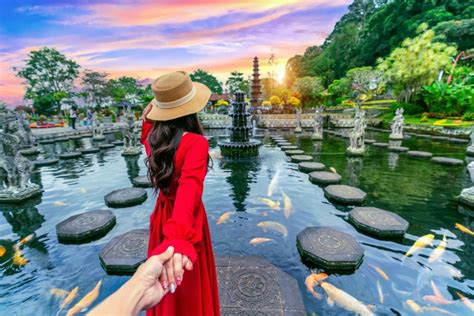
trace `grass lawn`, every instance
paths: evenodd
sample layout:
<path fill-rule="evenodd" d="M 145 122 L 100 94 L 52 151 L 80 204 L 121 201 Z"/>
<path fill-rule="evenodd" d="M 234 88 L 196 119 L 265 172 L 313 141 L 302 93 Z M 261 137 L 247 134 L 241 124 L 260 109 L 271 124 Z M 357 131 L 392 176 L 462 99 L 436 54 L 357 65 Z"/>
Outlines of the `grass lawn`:
<path fill-rule="evenodd" d="M 420 122 L 421 118 L 421 115 L 404 115 L 405 124 L 428 125 L 439 126 L 444 126 L 467 127 L 471 127 L 474 123 L 473 121 L 463 121 L 455 119 L 446 119 L 428 118 L 428 121 L 424 122 Z M 390 123 L 394 117 L 394 113 L 384 113 L 381 117 L 385 123 Z"/>

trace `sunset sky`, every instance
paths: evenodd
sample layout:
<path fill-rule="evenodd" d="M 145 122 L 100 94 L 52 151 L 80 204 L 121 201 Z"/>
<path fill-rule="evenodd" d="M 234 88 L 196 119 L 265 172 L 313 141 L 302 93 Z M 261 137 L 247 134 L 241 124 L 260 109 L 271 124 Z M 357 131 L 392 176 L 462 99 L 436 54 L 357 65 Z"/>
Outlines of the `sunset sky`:
<path fill-rule="evenodd" d="M 232 70 L 239 70 L 249 76 L 253 55 L 260 58 L 262 76 L 267 76 L 268 68 L 267 62 L 273 48 L 278 63 L 276 71 L 281 78 L 287 58 L 297 54 L 302 54 L 306 47 L 322 43 L 335 24 L 346 11 L 351 0 L 319 0 L 305 1 L 285 0 L 261 1 L 205 0 L 201 1 L 185 0 L 118 0 L 114 1 L 100 0 L 0 0 L 0 99 L 12 105 L 21 104 L 24 92 L 23 86 L 12 70 L 14 66 L 21 68 L 28 52 L 46 46 L 55 48 L 80 64 L 82 68 L 108 72 L 113 77 L 127 75 L 142 79 L 155 78 L 164 72 L 175 70 L 192 71 L 197 68 L 208 70 L 224 81 Z"/>

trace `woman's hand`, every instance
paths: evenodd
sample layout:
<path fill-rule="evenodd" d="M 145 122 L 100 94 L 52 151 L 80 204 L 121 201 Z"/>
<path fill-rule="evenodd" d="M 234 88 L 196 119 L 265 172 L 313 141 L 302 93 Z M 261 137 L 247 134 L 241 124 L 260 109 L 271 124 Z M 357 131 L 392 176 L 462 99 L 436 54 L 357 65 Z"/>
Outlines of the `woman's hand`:
<path fill-rule="evenodd" d="M 160 277 L 160 281 L 164 289 L 169 289 L 171 293 L 175 292 L 177 286 L 178 286 L 182 283 L 184 274 L 184 270 L 192 271 L 193 267 L 191 260 L 185 255 L 175 253 L 172 258 L 165 263 L 164 268 Z"/>

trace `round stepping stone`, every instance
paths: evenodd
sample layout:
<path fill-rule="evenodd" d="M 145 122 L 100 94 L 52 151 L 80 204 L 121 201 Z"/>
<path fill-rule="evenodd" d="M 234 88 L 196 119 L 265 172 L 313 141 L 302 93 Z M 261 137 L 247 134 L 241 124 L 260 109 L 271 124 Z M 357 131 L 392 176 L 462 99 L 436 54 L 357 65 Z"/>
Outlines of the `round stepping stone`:
<path fill-rule="evenodd" d="M 105 136 L 101 135 L 103 136 L 93 136 L 92 139 L 93 141 L 97 141 L 98 142 L 103 141 L 105 140 Z"/>
<path fill-rule="evenodd" d="M 221 257 L 217 256 L 215 260 L 219 287 L 220 307 L 220 311 L 221 315 L 253 315 L 257 316 L 270 315 L 275 315 L 300 316 L 307 315 L 297 281 L 292 277 L 261 257 L 255 256 L 231 256 Z"/>
<path fill-rule="evenodd" d="M 474 146 L 470 145 L 472 146 L 469 146 L 466 150 L 466 155 L 472 157 L 474 156 Z"/>
<path fill-rule="evenodd" d="M 398 152 L 405 152 L 409 151 L 409 148 L 408 147 L 398 146 L 389 146 L 388 149 L 389 151 Z"/>
<path fill-rule="evenodd" d="M 81 135 L 75 135 L 68 137 L 72 140 L 78 140 L 83 138 L 83 136 Z"/>
<path fill-rule="evenodd" d="M 84 154 L 96 153 L 100 151 L 101 150 L 97 147 L 89 147 L 91 148 L 86 148 L 80 149 L 80 152 Z"/>
<path fill-rule="evenodd" d="M 310 262 L 330 270 L 352 270 L 358 267 L 362 260 L 364 254 L 364 250 L 356 240 L 351 235 L 329 228 L 307 227 L 297 235 L 297 247 L 302 257 Z"/>
<path fill-rule="evenodd" d="M 139 187 L 147 187 L 147 188 L 152 186 L 151 182 L 148 178 L 148 176 L 144 175 L 146 176 L 139 176 L 132 179 L 132 182 L 134 186 Z"/>
<path fill-rule="evenodd" d="M 101 149 L 110 149 L 115 147 L 114 144 L 101 144 L 97 146 Z"/>
<path fill-rule="evenodd" d="M 110 207 L 115 207 L 117 208 L 122 207 L 126 207 L 140 204 L 144 202 L 147 198 L 147 193 L 144 189 L 140 188 L 126 188 L 115 190 L 109 193 L 104 197 L 106 205 Z"/>
<path fill-rule="evenodd" d="M 456 143 L 461 143 L 466 144 L 470 142 L 468 139 L 454 138 L 449 138 L 449 140 L 448 138 L 449 142 Z"/>
<path fill-rule="evenodd" d="M 36 147 L 32 147 L 30 148 L 20 149 L 19 152 L 21 154 L 24 156 L 36 155 L 40 153 L 40 150 Z"/>
<path fill-rule="evenodd" d="M 100 253 L 99 256 L 100 261 L 105 271 L 109 274 L 130 275 L 134 273 L 141 263 L 146 260 L 149 236 L 149 231 L 146 229 L 136 229 L 115 237 L 107 243 Z"/>
<path fill-rule="evenodd" d="M 93 211 L 87 212 L 72 216 L 56 225 L 56 229 L 58 241 L 64 243 L 76 243 L 85 242 L 100 238 L 109 232 L 116 223 L 116 216 L 109 210 L 97 210 Z"/>
<path fill-rule="evenodd" d="M 288 142 L 279 142 L 281 143 L 277 143 L 277 146 L 281 147 L 285 146 L 289 146 L 293 145 L 292 143 Z"/>
<path fill-rule="evenodd" d="M 124 141 L 117 140 L 119 141 L 115 141 L 111 143 L 115 146 L 123 146 L 124 145 Z"/>
<path fill-rule="evenodd" d="M 407 154 L 408 156 L 418 158 L 431 158 L 433 156 L 432 153 L 423 151 L 408 151 Z"/>
<path fill-rule="evenodd" d="M 459 202 L 464 205 L 471 207 L 469 208 L 474 208 L 474 187 L 470 187 L 462 190 L 460 195 L 459 198 Z"/>
<path fill-rule="evenodd" d="M 390 145 L 387 143 L 383 143 L 375 142 L 377 143 L 373 143 L 372 145 L 378 147 L 387 147 Z"/>
<path fill-rule="evenodd" d="M 317 184 L 327 185 L 330 184 L 336 184 L 340 182 L 341 180 L 341 176 L 332 172 L 324 171 L 314 171 L 310 173 L 309 174 L 309 179 L 312 183 Z"/>
<path fill-rule="evenodd" d="M 55 142 L 64 142 L 69 141 L 69 138 L 67 137 L 59 137 L 61 138 L 57 138 L 56 137 Z"/>
<path fill-rule="evenodd" d="M 403 237 L 409 226 L 408 222 L 397 214 L 388 211 L 373 207 L 355 207 L 349 214 L 349 220 L 358 229 L 374 236 L 386 238 L 396 238 Z"/>
<path fill-rule="evenodd" d="M 291 155 L 290 157 L 292 162 L 298 162 L 309 161 L 313 160 L 313 157 L 308 155 Z"/>
<path fill-rule="evenodd" d="M 289 145 L 287 146 L 283 146 L 279 147 L 282 148 L 280 149 L 284 151 L 289 150 L 297 150 L 298 148 L 298 146 L 293 145 Z"/>
<path fill-rule="evenodd" d="M 43 145 L 44 144 L 51 144 L 55 143 L 55 140 L 53 139 L 45 139 L 38 142 L 38 143 Z"/>
<path fill-rule="evenodd" d="M 80 152 L 66 152 L 68 153 L 63 153 L 58 156 L 59 158 L 60 159 L 65 160 L 69 159 L 73 159 L 81 157 L 82 153 Z"/>
<path fill-rule="evenodd" d="M 338 202 L 344 204 L 361 204 L 365 199 L 367 195 L 366 193 L 358 188 L 350 186 L 344 185 L 330 185 L 324 188 L 324 193 L 327 198 L 333 201 Z"/>
<path fill-rule="evenodd" d="M 48 166 L 56 164 L 59 162 L 59 159 L 55 159 L 54 158 L 50 159 L 41 159 L 32 161 L 33 165 L 36 167 Z"/>
<path fill-rule="evenodd" d="M 446 136 L 432 136 L 432 139 L 435 140 L 447 140 L 450 138 Z"/>
<path fill-rule="evenodd" d="M 299 170 L 304 172 L 321 171 L 325 169 L 325 165 L 321 163 L 315 162 L 302 162 L 298 164 L 298 166 Z"/>
<path fill-rule="evenodd" d="M 443 157 L 433 157 L 431 160 L 432 162 L 444 165 L 463 165 L 464 163 L 462 160 L 453 158 Z"/>
<path fill-rule="evenodd" d="M 376 143 L 376 140 L 372 139 L 365 139 L 364 142 L 366 144 L 371 144 Z"/>
<path fill-rule="evenodd" d="M 300 155 L 304 154 L 304 151 L 302 150 L 297 149 L 295 150 L 286 150 L 285 153 L 287 155 Z"/>

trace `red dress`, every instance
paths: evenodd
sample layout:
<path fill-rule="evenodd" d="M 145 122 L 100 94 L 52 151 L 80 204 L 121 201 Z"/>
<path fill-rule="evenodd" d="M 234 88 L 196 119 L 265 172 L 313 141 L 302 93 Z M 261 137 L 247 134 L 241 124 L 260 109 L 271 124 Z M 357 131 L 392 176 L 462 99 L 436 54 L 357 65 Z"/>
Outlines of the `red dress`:
<path fill-rule="evenodd" d="M 147 311 L 147 316 L 198 315 L 220 315 L 217 278 L 211 241 L 207 218 L 202 200 L 203 184 L 207 169 L 209 143 L 204 136 L 192 133 L 186 133 L 182 138 L 175 155 L 174 166 L 174 178 L 167 196 L 160 191 L 154 211 L 150 218 L 150 236 L 148 248 L 148 256 L 159 254 L 165 251 L 169 246 L 173 246 L 176 252 L 188 256 L 193 263 L 193 270 L 189 271 L 185 270 L 182 283 L 177 288 L 174 294 L 168 293 L 157 306 Z M 147 135 L 150 130 L 151 123 L 145 122 L 141 139 L 149 153 Z"/>

